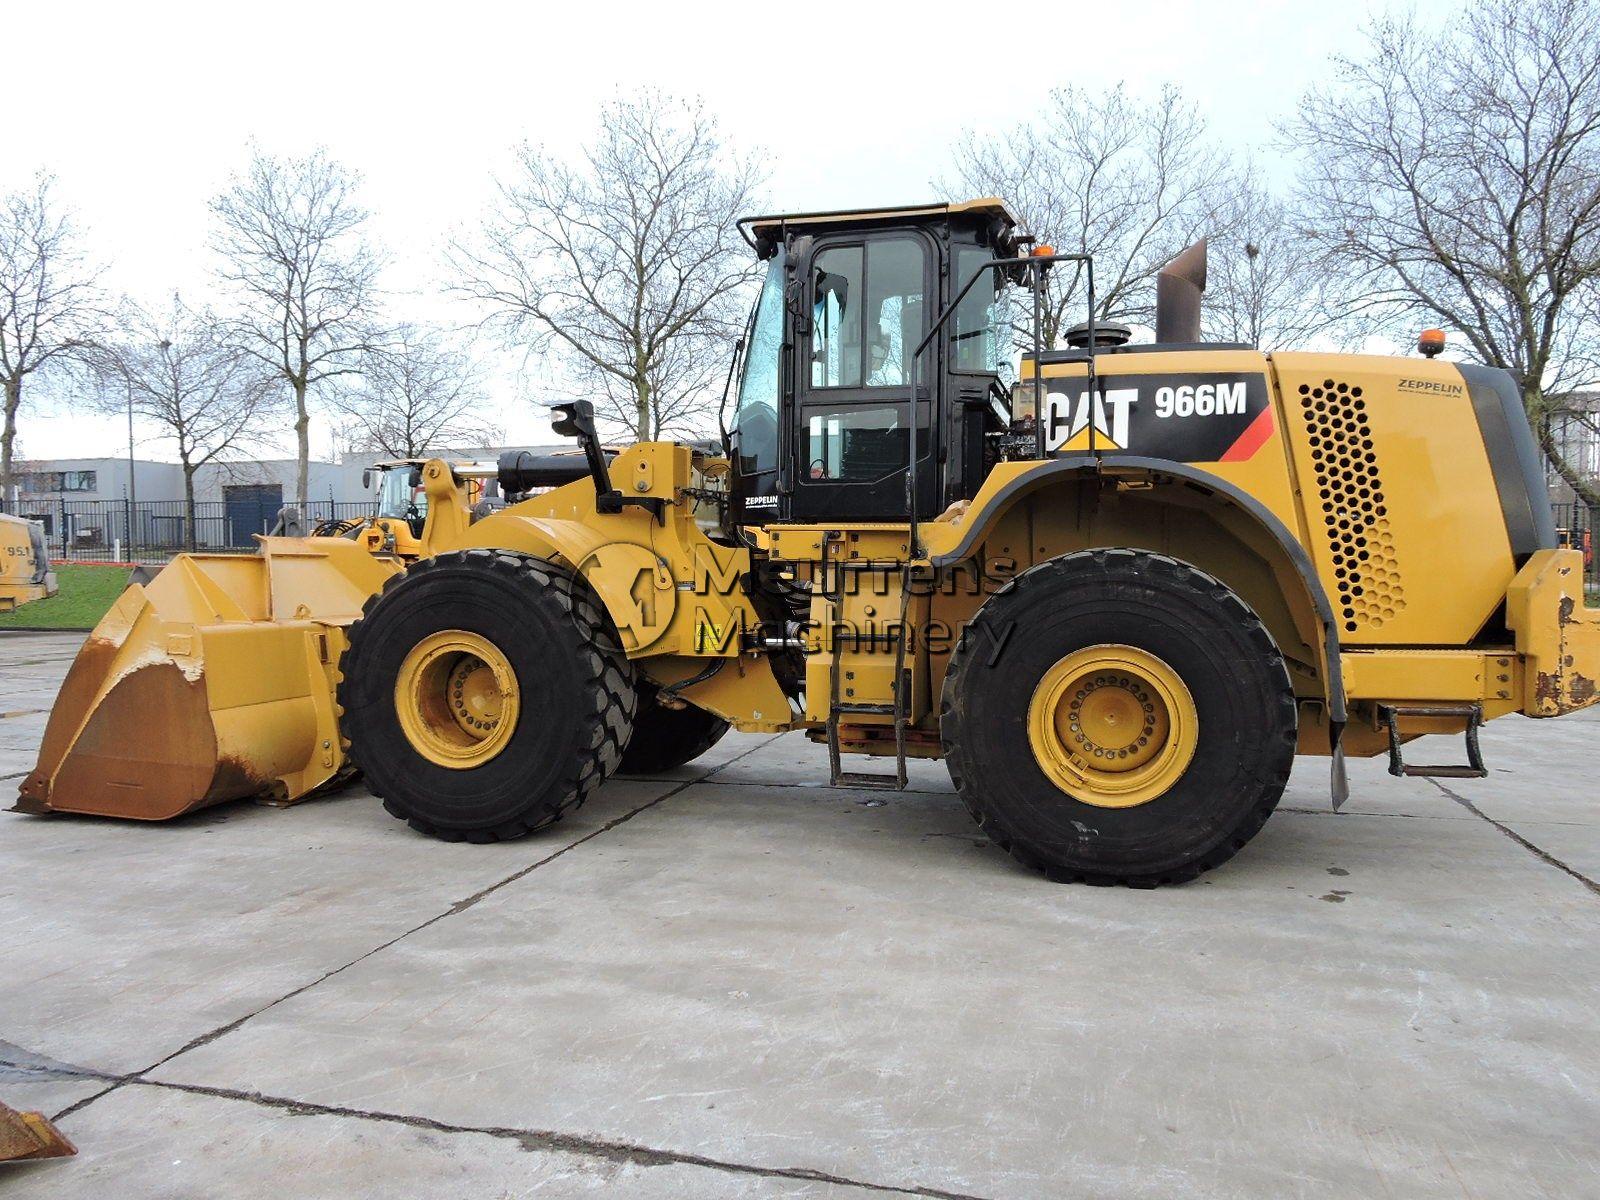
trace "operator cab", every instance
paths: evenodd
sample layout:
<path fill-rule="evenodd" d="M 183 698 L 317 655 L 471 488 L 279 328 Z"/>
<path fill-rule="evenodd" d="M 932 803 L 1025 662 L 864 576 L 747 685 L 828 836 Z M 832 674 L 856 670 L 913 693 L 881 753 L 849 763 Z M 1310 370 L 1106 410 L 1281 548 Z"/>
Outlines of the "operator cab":
<path fill-rule="evenodd" d="M 406 521 L 415 536 L 420 537 L 427 516 L 428 499 L 422 480 L 423 460 L 398 460 L 375 464 L 374 469 L 380 472 L 380 479 L 376 517 Z"/>
<path fill-rule="evenodd" d="M 1009 427 L 1010 321 L 999 299 L 1004 282 L 993 269 L 975 282 L 936 339 L 916 358 L 913 353 L 939 315 L 984 264 L 1016 254 L 1015 218 L 999 199 L 859 212 L 816 213 L 746 218 L 739 227 L 768 269 L 749 327 L 730 445 L 733 465 L 734 523 L 906 520 L 912 381 L 916 381 L 916 516 L 925 520 L 977 492 L 998 454 L 998 438 Z"/>
<path fill-rule="evenodd" d="M 374 471 L 378 473 L 376 519 L 405 521 L 415 537 L 422 537 L 428 513 L 429 502 L 422 472 L 428 460 L 423 458 L 381 461 L 363 473 L 364 488 L 372 488 Z M 452 473 L 464 484 L 473 520 L 505 505 L 496 476 L 501 465 L 497 462 L 457 461 L 451 464 Z M 513 451 L 503 457 L 528 458 L 527 451 Z"/>

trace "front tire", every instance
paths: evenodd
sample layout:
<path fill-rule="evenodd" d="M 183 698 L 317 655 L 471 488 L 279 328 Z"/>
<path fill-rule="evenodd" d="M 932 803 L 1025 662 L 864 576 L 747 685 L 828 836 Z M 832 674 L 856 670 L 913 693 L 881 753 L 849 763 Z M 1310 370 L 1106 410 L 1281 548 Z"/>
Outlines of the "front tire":
<path fill-rule="evenodd" d="M 368 603 L 351 632 L 338 691 L 342 729 L 371 789 L 390 813 L 438 839 L 484 842 L 516 838 L 549 825 L 577 807 L 618 768 L 637 704 L 633 673 L 613 624 L 585 581 L 563 566 L 530 555 L 476 548 L 418 562 Z"/>
<path fill-rule="evenodd" d="M 942 737 L 952 779 L 978 825 L 1018 860 L 1061 880 L 1148 886 L 1187 880 L 1229 859 L 1263 826 L 1286 786 L 1296 742 L 1296 704 L 1287 669 L 1273 638 L 1250 607 L 1219 580 L 1170 557 L 1130 550 L 1093 550 L 1052 559 L 1023 573 L 983 604 L 952 659 L 942 695 Z"/>

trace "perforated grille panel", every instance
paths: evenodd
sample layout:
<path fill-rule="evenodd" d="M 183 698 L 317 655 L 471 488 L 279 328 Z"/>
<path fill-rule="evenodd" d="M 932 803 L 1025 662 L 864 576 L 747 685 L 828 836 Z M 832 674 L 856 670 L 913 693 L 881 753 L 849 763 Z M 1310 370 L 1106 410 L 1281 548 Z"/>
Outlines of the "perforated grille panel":
<path fill-rule="evenodd" d="M 1361 388 L 1329 379 L 1320 386 L 1301 384 L 1299 391 L 1337 586 L 1340 618 L 1346 632 L 1380 628 L 1406 606 L 1375 449 Z"/>

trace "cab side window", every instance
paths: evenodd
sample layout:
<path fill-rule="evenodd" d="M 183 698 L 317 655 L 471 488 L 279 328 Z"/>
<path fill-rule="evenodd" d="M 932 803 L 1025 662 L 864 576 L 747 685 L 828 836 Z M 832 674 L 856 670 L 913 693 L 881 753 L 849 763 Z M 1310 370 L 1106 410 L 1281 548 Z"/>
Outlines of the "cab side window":
<path fill-rule="evenodd" d="M 923 335 L 925 319 L 925 254 L 920 242 L 907 238 L 889 238 L 854 246 L 829 247 L 818 254 L 813 265 L 813 311 L 811 357 L 811 388 L 902 387 L 911 381 L 911 354 Z"/>
<path fill-rule="evenodd" d="M 953 342 L 952 369 L 964 373 L 999 374 L 1009 359 L 1010 348 L 1004 335 L 1009 325 L 998 290 L 998 281 L 992 273 L 978 279 L 961 300 L 953 319 L 951 337 Z M 989 249 L 974 245 L 956 246 L 953 288 L 961 288 L 993 255 Z"/>
<path fill-rule="evenodd" d="M 828 249 L 816 256 L 813 272 L 812 388 L 861 386 L 862 307 L 864 292 L 864 255 L 862 246 L 848 246 Z"/>

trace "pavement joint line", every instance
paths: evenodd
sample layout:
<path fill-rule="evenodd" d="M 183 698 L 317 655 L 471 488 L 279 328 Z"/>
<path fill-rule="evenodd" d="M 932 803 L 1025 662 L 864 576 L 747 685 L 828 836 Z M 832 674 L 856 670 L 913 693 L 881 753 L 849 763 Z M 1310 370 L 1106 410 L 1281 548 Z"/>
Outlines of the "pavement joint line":
<path fill-rule="evenodd" d="M 461 1124 L 416 1115 L 324 1104 L 239 1089 L 146 1079 L 142 1073 L 120 1077 L 83 1068 L 69 1072 L 87 1078 L 115 1080 L 113 1089 L 130 1084 L 252 1104 L 283 1111 L 295 1116 L 332 1116 L 399 1125 L 441 1133 L 483 1135 L 514 1141 L 523 1151 L 571 1153 L 618 1163 L 648 1166 L 686 1165 L 734 1174 L 825 1183 L 879 1193 L 930 1198 L 934 1200 L 987 1200 L 979 1195 L 920 1185 L 894 1185 L 850 1178 L 812 1168 L 762 1166 L 683 1151 L 661 1149 L 637 1143 L 590 1136 L 506 1126 L 481 1126 Z M 54 1119 L 61 1120 L 106 1091 L 58 1114 Z M 52 1075 L 70 1074 L 58 1069 Z"/>
<path fill-rule="evenodd" d="M 1578 881 L 1594 895 L 1600 896 L 1600 883 L 1572 867 L 1523 836 L 1507 825 L 1486 814 L 1470 800 L 1434 779 L 1429 780 L 1450 798 L 1473 814 L 1491 825 L 1545 863 L 1571 876 Z"/>
<path fill-rule="evenodd" d="M 1472 817 L 1448 813 L 1361 812 L 1345 807 L 1336 813 L 1327 808 L 1279 805 L 1273 811 L 1301 815 L 1398 819 L 1435 820 L 1462 822 L 1470 822 Z M 1538 820 L 1524 823 L 1542 826 L 1557 826 L 1565 828 L 1594 829 L 1600 822 L 1585 821 Z"/>
<path fill-rule="evenodd" d="M 76 1112 L 133 1080 L 148 1082 L 143 1077 L 186 1053 L 206 1045 L 238 1029 L 255 1017 L 314 988 L 329 979 L 444 919 L 468 910 L 495 892 L 517 881 L 576 848 L 675 796 L 702 780 L 687 780 L 607 822 L 598 828 L 469 896 L 455 902 L 447 909 L 408 929 L 341 965 L 234 1020 L 197 1036 L 174 1051 L 139 1071 L 127 1076 L 113 1077 L 110 1086 L 65 1108 L 52 1119 L 58 1119 Z M 773 735 L 723 764 L 720 770 L 759 750 L 778 735 Z"/>
<path fill-rule="evenodd" d="M 1365 812 L 1355 811 L 1346 807 L 1336 812 L 1330 808 L 1278 805 L 1274 811 L 1295 814 L 1345 818 L 1351 817 L 1395 819 L 1439 820 L 1461 821 L 1468 819 L 1447 813 L 1435 814 L 1388 812 Z"/>

